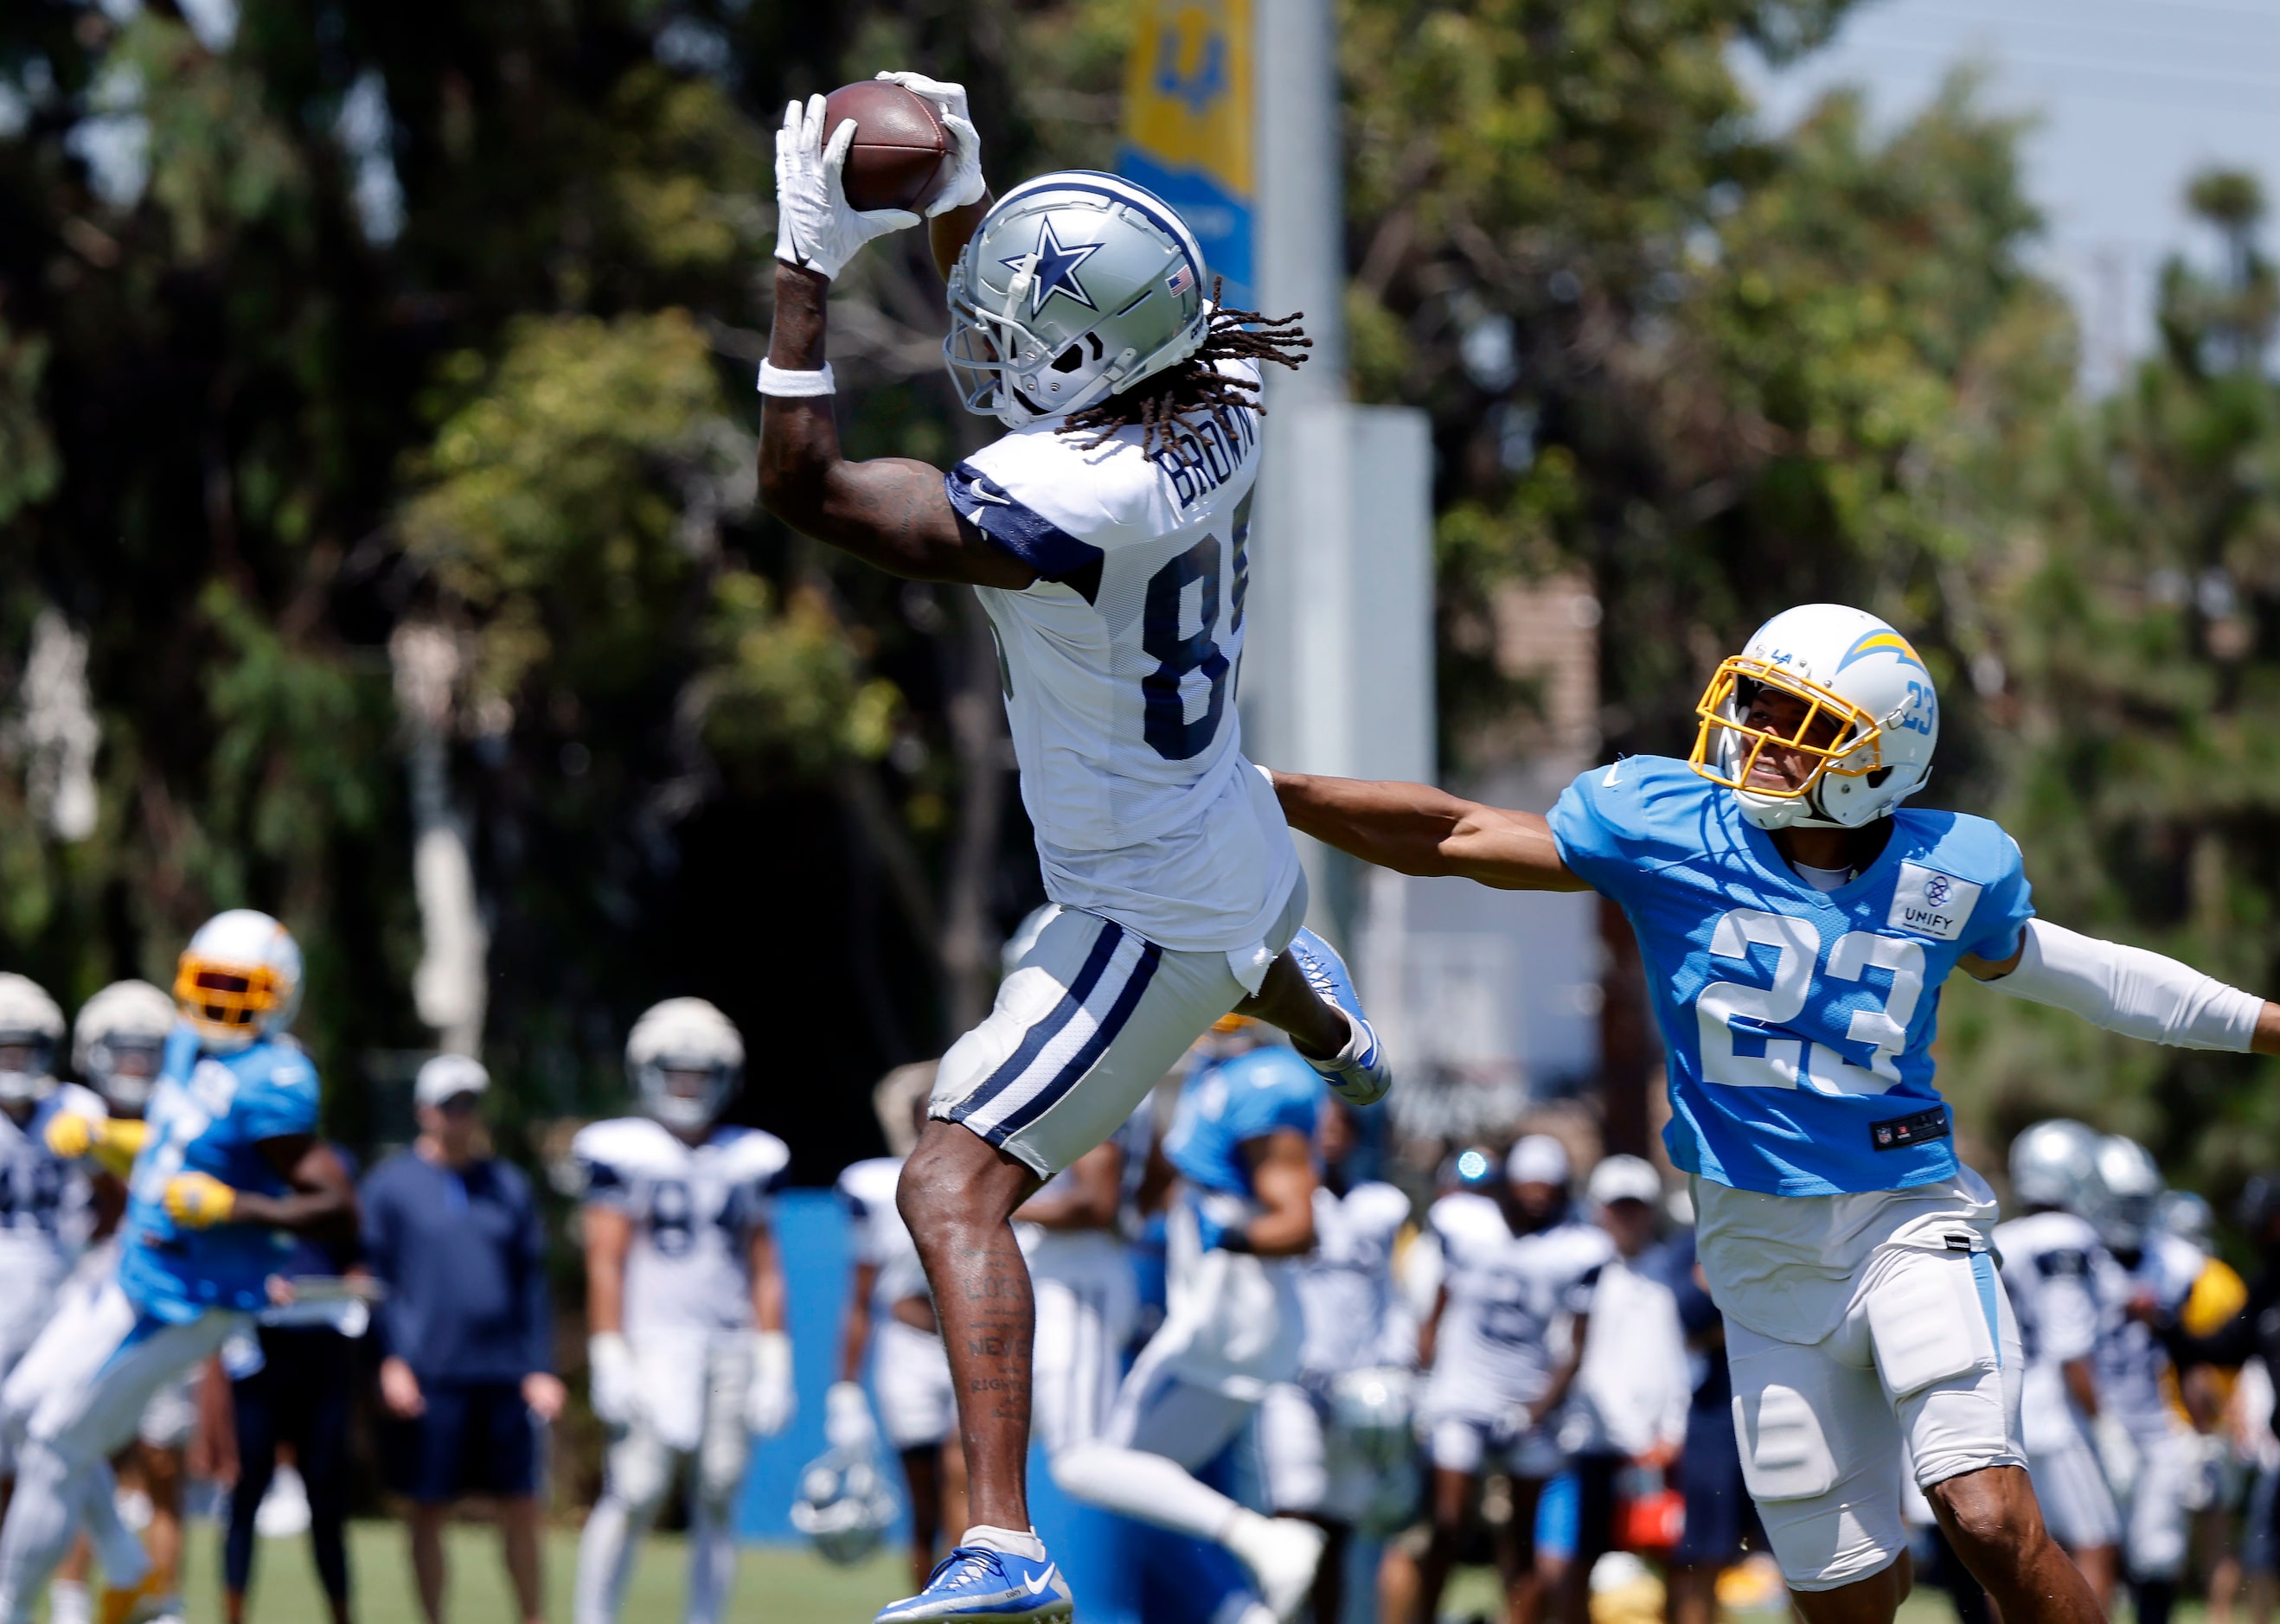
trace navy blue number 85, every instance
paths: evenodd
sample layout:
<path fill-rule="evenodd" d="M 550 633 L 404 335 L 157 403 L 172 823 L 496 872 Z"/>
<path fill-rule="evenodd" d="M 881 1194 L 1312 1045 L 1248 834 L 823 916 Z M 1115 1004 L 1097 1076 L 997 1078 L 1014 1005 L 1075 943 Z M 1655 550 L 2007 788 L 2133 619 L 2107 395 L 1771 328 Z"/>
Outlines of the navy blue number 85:
<path fill-rule="evenodd" d="M 1221 546 L 1218 537 L 1207 535 L 1185 552 L 1171 559 L 1151 578 L 1146 589 L 1142 640 L 1144 650 L 1159 662 L 1156 670 L 1143 679 L 1144 706 L 1144 735 L 1149 745 L 1167 760 L 1188 760 L 1202 752 L 1215 736 L 1222 716 L 1229 664 L 1212 636 L 1220 610 Z M 1200 671 L 1210 685 L 1205 714 L 1190 722 L 1180 682 L 1189 673 Z M 1189 586 L 1201 582 L 1199 627 L 1192 636 L 1180 634 L 1182 601 Z"/>

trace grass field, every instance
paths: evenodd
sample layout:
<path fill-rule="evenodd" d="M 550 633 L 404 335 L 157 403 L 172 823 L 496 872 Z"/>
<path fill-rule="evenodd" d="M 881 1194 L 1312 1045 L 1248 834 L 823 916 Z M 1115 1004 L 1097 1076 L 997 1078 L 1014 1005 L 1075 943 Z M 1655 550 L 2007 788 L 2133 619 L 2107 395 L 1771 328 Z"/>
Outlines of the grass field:
<path fill-rule="evenodd" d="M 759 1547 L 743 1552 L 731 1618 L 742 1624 L 866 1624 L 878 1607 L 902 1594 L 906 1577 L 899 1555 L 882 1557 L 858 1569 L 836 1568 L 807 1551 Z M 366 1521 L 351 1525 L 351 1571 L 358 1624 L 420 1624 L 399 1528 L 388 1522 Z M 514 1624 L 514 1614 L 491 1530 L 463 1526 L 451 1533 L 451 1582 L 448 1615 L 453 1624 Z M 249 1624 L 319 1624 L 327 1615 L 304 1540 L 261 1543 Z M 628 1624 L 678 1624 L 685 1582 L 684 1547 L 676 1537 L 652 1538 L 633 1577 L 623 1617 Z M 219 1536 L 211 1522 L 193 1525 L 188 1590 L 191 1624 L 220 1624 Z M 554 1529 L 548 1548 L 548 1619 L 568 1620 L 575 1532 Z M 1494 1617 L 1495 1585 L 1486 1570 L 1461 1571 L 1451 1587 L 1444 1618 Z M 1954 1614 L 1939 1594 L 1919 1589 L 1901 1609 L 1899 1624 L 1953 1624 Z M 1737 1624 L 1782 1624 L 1783 1614 L 1737 1614 Z M 2201 1624 L 2200 1608 L 2181 1606 L 2176 1624 Z"/>

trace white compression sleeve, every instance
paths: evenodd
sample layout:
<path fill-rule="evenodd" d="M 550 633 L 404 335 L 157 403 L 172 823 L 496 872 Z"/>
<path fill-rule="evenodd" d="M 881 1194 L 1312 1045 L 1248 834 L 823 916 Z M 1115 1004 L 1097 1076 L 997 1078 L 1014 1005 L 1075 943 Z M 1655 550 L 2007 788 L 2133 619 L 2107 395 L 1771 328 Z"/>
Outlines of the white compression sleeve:
<path fill-rule="evenodd" d="M 2091 938 L 2036 918 L 2025 925 L 2021 962 L 2010 974 L 1987 984 L 2003 993 L 2068 1011 L 2105 1029 L 2169 1046 L 2245 1052 L 2250 1050 L 2264 1000 L 2217 981 L 2176 960 L 2145 950 Z"/>

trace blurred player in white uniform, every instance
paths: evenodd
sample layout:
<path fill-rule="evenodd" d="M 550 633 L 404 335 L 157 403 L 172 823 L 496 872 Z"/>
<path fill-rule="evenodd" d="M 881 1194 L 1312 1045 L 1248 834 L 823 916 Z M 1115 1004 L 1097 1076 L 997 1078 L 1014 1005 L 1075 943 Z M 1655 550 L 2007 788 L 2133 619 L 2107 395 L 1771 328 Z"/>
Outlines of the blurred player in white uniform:
<path fill-rule="evenodd" d="M 27 1422 L 40 1397 L 55 1382 L 84 1376 L 82 1351 L 96 1331 L 97 1300 L 117 1274 L 119 1251 L 116 1228 L 124 1209 L 127 1190 L 119 1175 L 89 1164 L 73 1165 L 92 1171 L 89 1240 L 56 1297 L 54 1311 L 38 1338 L 0 1388 L 0 1418 L 11 1431 Z M 73 1028 L 73 1066 L 113 1120 L 141 1120 L 163 1064 L 165 1043 L 177 1017 L 172 997 L 150 983 L 131 979 L 107 985 L 81 1006 Z M 143 1536 L 155 1568 L 179 1567 L 187 1445 L 195 1425 L 194 1371 L 161 1386 L 145 1409 L 128 1466 L 150 1509 Z M 50 1624 L 85 1624 L 93 1607 L 88 1584 L 91 1551 L 82 1540 L 61 1566 L 50 1587 Z"/>
<path fill-rule="evenodd" d="M 874 1106 L 890 1148 L 903 1153 L 857 1162 L 843 1169 L 836 1187 L 851 1219 L 854 1261 L 836 1382 L 827 1396 L 826 1436 L 834 1451 L 866 1452 L 874 1450 L 881 1435 L 900 1459 L 912 1513 L 911 1568 L 920 1588 L 936 1564 L 943 1531 L 963 1526 L 965 1481 L 951 1376 L 923 1266 L 895 1201 L 906 1152 L 924 1120 L 936 1067 L 926 1064 L 897 1068 L 874 1090 Z M 879 1416 L 875 1422 L 861 1382 L 867 1358 Z"/>
<path fill-rule="evenodd" d="M 1260 1516 L 1203 1483 L 1195 1475 L 1243 1430 L 1269 1390 L 1298 1376 L 1305 1328 L 1297 1285 L 1298 1263 L 1315 1244 L 1313 1140 L 1323 1093 L 1321 1079 L 1287 1047 L 1262 1042 L 1253 1022 L 1199 1044 L 1203 1063 L 1186 1081 L 1162 1152 L 1182 1182 L 1168 1221 L 1167 1317 L 1121 1384 L 1111 1420 L 1098 1440 L 1067 1450 L 1055 1462 L 1056 1479 L 1067 1491 L 1090 1504 L 1226 1548 L 1249 1569 L 1259 1598 L 1225 1597 L 1230 1615 L 1247 1624 L 1293 1618 L 1308 1597 L 1326 1539 L 1321 1529 L 1297 1518 Z"/>
<path fill-rule="evenodd" d="M 2122 1559 L 2138 1624 L 2168 1624 L 2188 1552 L 2190 1520 L 2202 1499 L 2199 1437 L 2171 1399 L 2175 1376 L 2169 1358 L 2153 1329 L 2130 1311 L 2139 1305 L 2168 1316 L 2181 1312 L 2203 1267 L 2205 1253 L 2153 1223 L 2164 1181 L 2149 1152 L 2133 1141 L 2108 1135 L 2096 1148 L 2091 1220 L 2107 1251 L 2098 1275 L 2105 1321 L 2097 1356 L 2097 1386 L 2101 1406 L 2095 1434 L 2110 1482 L 2124 1505 Z"/>
<path fill-rule="evenodd" d="M 1593 1287 L 1615 1249 L 1606 1231 L 1579 1220 L 1569 1200 L 1570 1162 L 1559 1140 L 1539 1134 L 1520 1139 L 1508 1153 L 1502 1186 L 1492 1195 L 1460 1191 L 1440 1198 L 1428 1220 L 1444 1257 L 1444 1276 L 1420 1347 L 1431 1369 L 1421 1416 L 1431 1468 L 1432 1539 L 1420 1565 L 1420 1624 L 1430 1624 L 1462 1543 L 1481 1475 L 1499 1465 L 1512 1475 L 1513 1510 L 1498 1559 L 1512 1624 L 1533 1624 L 1546 1600 L 1532 1540 L 1537 1505 L 1544 1485 L 1563 1466 L 1556 1427 L 1588 1333 Z"/>
<path fill-rule="evenodd" d="M 1294 848 L 1267 785 L 1243 758 L 1234 685 L 1245 628 L 1251 498 L 1259 467 L 1259 363 L 1298 364 L 1306 342 L 1289 324 L 1220 309 L 1197 239 L 1162 199 L 1120 177 L 1076 170 L 1036 177 L 992 205 L 963 88 L 890 74 L 939 110 L 957 162 L 933 210 L 929 244 L 950 287 L 946 359 L 965 405 L 1011 431 L 947 472 L 901 458 L 851 463 L 840 455 L 826 343 L 828 286 L 868 239 L 920 222 L 907 212 L 853 210 L 841 180 L 855 124 L 827 129 L 823 97 L 790 107 L 777 141 L 778 266 L 759 462 L 763 502 L 785 523 L 897 574 L 973 585 L 992 627 L 1021 785 L 1049 896 L 1061 906 L 983 1021 L 944 1057 L 932 1114 L 899 1197 L 935 1286 L 963 1411 L 976 1527 L 925 1595 L 885 1610 L 882 1621 L 1066 1617 L 1068 1590 L 1027 1520 L 1027 1406 L 996 1396 L 1028 1392 L 1034 1305 L 1010 1216 L 1036 1186 L 1109 1137 L 1203 1029 L 1235 1007 L 1282 1027 L 1307 1061 L 1359 1104 L 1383 1097 L 1391 1075 L 1335 952 L 1301 931 L 1306 893 Z"/>
<path fill-rule="evenodd" d="M 680 997 L 652 1006 L 633 1027 L 625 1061 L 642 1115 L 589 1124 L 576 1135 L 572 1151 L 582 1174 L 593 1410 L 612 1430 L 603 1489 L 581 1536 L 574 1610 L 577 1624 L 613 1624 L 637 1550 L 683 1465 L 690 1475 L 690 1571 L 687 1624 L 718 1624 L 736 1579 L 733 1500 L 744 1478 L 753 1435 L 773 1436 L 790 1421 L 793 1406 L 792 1349 L 785 1329 L 785 1286 L 769 1211 L 769 1194 L 790 1160 L 782 1141 L 760 1130 L 718 1123 L 742 1083 L 745 1049 L 736 1026 L 704 999 Z"/>
<path fill-rule="evenodd" d="M 1323 1173 L 1313 1196 L 1315 1250 L 1297 1265 L 1296 1281 L 1304 1328 L 1298 1381 L 1270 1388 L 1259 1412 L 1259 1435 L 1268 1503 L 1277 1515 L 1302 1517 L 1321 1526 L 1329 1536 L 1312 1592 L 1314 1618 L 1336 1621 L 1343 1614 L 1344 1544 L 1356 1526 L 1404 1520 L 1415 1505 L 1415 1474 L 1409 1451 L 1390 1461 L 1379 1448 L 1384 1429 L 1375 1426 L 1358 1435 L 1353 1420 L 1387 1404 L 1404 1405 L 1413 1396 L 1417 1326 L 1391 1279 L 1395 1244 L 1412 1212 L 1408 1197 L 1389 1182 L 1355 1177 L 1364 1148 L 1362 1125 L 1352 1109 L 1333 1097 L 1323 1103 L 1315 1137 Z"/>
<path fill-rule="evenodd" d="M 2119 1572 L 2122 1521 L 2091 1430 L 2102 1413 L 2096 1361 L 2103 1319 L 2098 1278 L 2109 1263 L 2097 1232 L 2081 1213 L 2096 1182 L 2097 1134 L 2078 1122 L 2057 1119 L 2031 1125 L 2014 1140 L 2009 1155 L 2009 1177 L 2022 1215 L 1998 1226 L 1992 1236 L 2028 1361 L 2022 1393 L 2022 1428 L 2030 1472 L 2050 1531 L 2081 1568 L 2103 1609 L 2110 1607 Z"/>

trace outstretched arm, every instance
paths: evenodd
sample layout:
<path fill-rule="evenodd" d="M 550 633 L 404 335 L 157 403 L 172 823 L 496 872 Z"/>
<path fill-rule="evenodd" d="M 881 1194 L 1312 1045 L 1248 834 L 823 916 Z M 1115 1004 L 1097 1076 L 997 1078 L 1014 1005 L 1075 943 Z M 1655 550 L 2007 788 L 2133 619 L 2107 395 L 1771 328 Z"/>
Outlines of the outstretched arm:
<path fill-rule="evenodd" d="M 1269 776 L 1290 827 L 1369 863 L 1417 876 L 1462 876 L 1498 889 L 1571 891 L 1588 889 L 1587 882 L 1568 869 L 1543 816 L 1468 802 L 1429 786 L 1399 781 L 1372 781 L 1271 772 Z"/>
<path fill-rule="evenodd" d="M 2010 996 L 2069 1011 L 2104 1029 L 2169 1046 L 2280 1055 L 2280 1005 L 2218 981 L 2180 962 L 2146 950 L 2085 936 L 2036 918 L 2022 927 L 2019 946 L 2008 958 L 1998 962 L 1970 955 L 1958 961 L 1966 973 Z"/>

